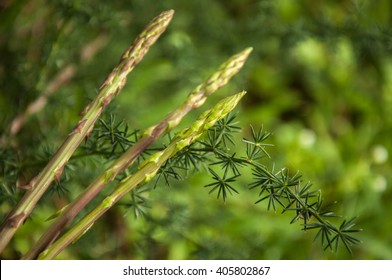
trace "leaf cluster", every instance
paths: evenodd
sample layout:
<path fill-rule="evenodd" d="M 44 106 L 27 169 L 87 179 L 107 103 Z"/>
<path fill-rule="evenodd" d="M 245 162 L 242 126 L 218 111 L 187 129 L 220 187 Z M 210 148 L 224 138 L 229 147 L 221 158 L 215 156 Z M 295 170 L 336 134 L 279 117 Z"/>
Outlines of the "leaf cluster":
<path fill-rule="evenodd" d="M 340 218 L 331 208 L 334 204 L 325 204 L 320 190 L 314 190 L 310 182 L 303 182 L 302 177 L 298 172 L 291 174 L 287 168 L 276 169 L 267 167 L 266 163 L 272 160 L 267 150 L 273 145 L 267 142 L 272 134 L 264 131 L 262 127 L 258 130 L 251 126 L 249 139 L 244 137 L 238 146 L 236 134 L 241 130 L 235 115 L 231 113 L 211 128 L 201 140 L 195 142 L 167 161 L 159 170 L 151 185 L 136 189 L 130 193 L 130 198 L 123 204 L 127 212 L 132 211 L 135 217 L 148 216 L 149 201 L 146 194 L 150 191 L 161 185 L 171 186 L 173 182 L 182 180 L 189 175 L 207 169 L 211 177 L 212 182 L 204 186 L 210 194 L 215 193 L 218 198 L 226 202 L 229 196 L 240 193 L 238 185 L 242 185 L 245 179 L 240 179 L 245 168 L 251 170 L 252 178 L 248 185 L 248 190 L 258 190 L 255 204 L 261 204 L 265 203 L 268 210 L 292 213 L 293 217 L 290 223 L 301 222 L 302 230 L 315 230 L 316 232 L 314 240 L 319 240 L 325 250 L 329 249 L 337 251 L 341 243 L 351 254 L 353 245 L 358 245 L 361 241 L 352 235 L 362 230 L 355 228 L 355 218 L 345 219 L 338 225 L 330 221 L 331 218 Z M 113 136 L 109 133 L 102 133 L 102 128 L 97 128 L 101 134 L 100 141 L 113 144 Z M 132 144 L 130 138 L 137 137 L 136 131 L 124 138 L 123 144 Z M 166 146 L 151 148 L 158 151 Z M 124 130 L 119 135 L 126 135 Z M 119 125 L 113 125 L 118 129 Z"/>

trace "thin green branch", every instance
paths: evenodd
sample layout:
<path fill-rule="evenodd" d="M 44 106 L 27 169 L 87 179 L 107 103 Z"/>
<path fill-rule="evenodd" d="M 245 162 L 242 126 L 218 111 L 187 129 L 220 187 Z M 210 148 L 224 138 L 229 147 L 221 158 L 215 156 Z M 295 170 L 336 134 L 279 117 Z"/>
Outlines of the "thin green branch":
<path fill-rule="evenodd" d="M 312 190 L 312 183 L 302 183 L 301 176 L 298 172 L 290 176 L 288 169 L 282 169 L 278 171 L 270 170 L 259 162 L 260 159 L 270 157 L 265 148 L 270 145 L 264 142 L 272 134 L 264 132 L 261 128 L 258 132 L 251 126 L 252 139 L 242 139 L 246 146 L 246 153 L 245 157 L 236 157 L 236 153 L 230 155 L 225 152 L 226 144 L 220 141 L 220 134 L 216 133 L 217 125 L 209 136 L 209 142 L 198 142 L 207 147 L 215 147 L 208 154 L 214 159 L 210 166 L 220 165 L 222 170 L 223 176 L 219 176 L 217 172 L 209 168 L 213 182 L 204 186 L 210 188 L 210 193 L 217 192 L 217 198 L 222 197 L 224 202 L 227 198 L 228 194 L 237 193 L 232 183 L 241 175 L 240 168 L 247 166 L 251 168 L 254 177 L 252 181 L 249 185 L 249 189 L 259 188 L 259 199 L 254 203 L 266 202 L 268 210 L 272 209 L 277 212 L 278 208 L 283 208 L 282 213 L 290 211 L 295 214 L 290 223 L 301 221 L 303 230 L 318 229 L 315 239 L 320 238 L 322 246 L 326 249 L 336 250 L 342 243 L 349 253 L 352 253 L 351 246 L 361 242 L 351 234 L 362 231 L 354 228 L 354 219 L 343 221 L 339 228 L 327 219 L 337 217 L 335 213 L 329 209 L 329 206 L 324 206 L 321 192 L 317 190 Z"/>
<path fill-rule="evenodd" d="M 122 180 L 113 192 L 108 196 L 93 210 L 88 214 L 39 256 L 40 259 L 51 259 L 58 255 L 63 249 L 80 237 L 93 226 L 94 222 L 98 219 L 108 210 L 124 196 L 128 194 L 133 189 L 138 186 L 142 185 L 151 180 L 157 173 L 159 169 L 166 161 L 184 148 L 190 145 L 219 120 L 223 118 L 227 113 L 231 112 L 246 92 L 242 92 L 226 98 L 217 103 L 212 109 L 205 112 L 198 119 L 191 127 L 184 129 L 178 133 L 164 150 L 156 153 L 149 158 L 140 165 L 138 171 L 134 174 L 129 176 Z"/>
<path fill-rule="evenodd" d="M 322 200 L 319 192 L 311 190 L 311 184 L 307 183 L 303 185 L 298 174 L 289 177 L 288 171 L 280 170 L 276 175 L 266 169 L 255 163 L 247 163 L 252 165 L 254 169 L 255 181 L 249 185 L 251 188 L 260 187 L 261 190 L 259 194 L 260 198 L 256 203 L 266 200 L 268 200 L 268 209 L 272 208 L 276 211 L 277 202 L 283 209 L 282 213 L 289 211 L 295 211 L 295 215 L 291 222 L 293 223 L 299 220 L 303 221 L 303 230 L 319 229 L 315 237 L 315 240 L 321 236 L 321 242 L 325 249 L 329 249 L 337 251 L 340 242 L 342 243 L 349 253 L 352 254 L 351 246 L 361 242 L 350 234 L 362 231 L 359 229 L 352 229 L 354 225 L 354 218 L 348 221 L 344 220 L 339 228 L 330 222 L 325 218 L 337 216 L 331 210 L 322 210 Z M 312 219 L 317 221 L 309 223 Z"/>
<path fill-rule="evenodd" d="M 143 133 L 143 137 L 129 149 L 108 168 L 105 172 L 92 182 L 86 190 L 73 202 L 69 205 L 24 257 L 28 259 L 35 258 L 43 250 L 54 241 L 61 232 L 86 205 L 107 185 L 114 180 L 117 175 L 132 164 L 139 155 L 159 137 L 163 134 L 172 130 L 182 119 L 186 114 L 192 110 L 201 106 L 209 95 L 224 85 L 241 69 L 252 49 L 248 48 L 243 51 L 231 57 L 224 63 L 204 82 L 196 87 L 188 96 L 184 103 L 165 117 L 160 123 L 149 128 Z"/>
<path fill-rule="evenodd" d="M 170 10 L 162 13 L 151 21 L 139 36 L 135 40 L 132 46 L 124 52 L 117 67 L 110 73 L 99 89 L 99 93 L 91 103 L 83 110 L 81 119 L 43 170 L 26 185 L 23 188 L 28 190 L 24 196 L 17 205 L 6 218 L 1 227 L 0 232 L 0 254 L 18 229 L 30 214 L 42 196 L 49 187 L 53 180 L 59 180 L 65 165 L 76 149 L 86 136 L 88 136 L 97 120 L 104 109 L 121 90 L 125 84 L 127 76 L 142 59 L 150 48 L 165 30 L 172 18 L 174 11 Z"/>

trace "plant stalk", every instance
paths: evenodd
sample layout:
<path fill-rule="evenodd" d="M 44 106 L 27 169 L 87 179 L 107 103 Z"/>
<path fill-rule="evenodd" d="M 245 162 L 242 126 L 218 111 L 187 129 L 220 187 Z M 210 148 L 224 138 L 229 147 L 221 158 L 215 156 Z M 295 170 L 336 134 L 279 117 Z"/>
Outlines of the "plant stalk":
<path fill-rule="evenodd" d="M 125 84 L 127 76 L 142 59 L 149 49 L 166 29 L 173 16 L 174 11 L 170 10 L 160 14 L 152 20 L 135 40 L 132 46 L 124 52 L 117 67 L 110 73 L 99 89 L 99 93 L 91 103 L 83 110 L 81 119 L 43 170 L 26 185 L 21 187 L 28 190 L 15 208 L 8 215 L 1 226 L 0 233 L 0 253 L 2 252 L 18 229 L 30 214 L 39 200 L 54 180 L 59 180 L 65 165 L 76 149 L 83 140 L 92 130 L 93 126 L 104 109 L 121 90 Z"/>
<path fill-rule="evenodd" d="M 94 222 L 98 219 L 108 210 L 124 196 L 130 192 L 134 188 L 144 184 L 151 180 L 156 174 L 161 166 L 170 158 L 178 152 L 192 143 L 196 140 L 206 131 L 231 111 L 233 110 L 245 93 L 244 91 L 237 94 L 226 98 L 217 103 L 212 109 L 204 112 L 192 126 L 177 133 L 168 146 L 163 150 L 154 154 L 142 163 L 141 163 L 137 172 L 127 177 L 120 182 L 112 193 L 108 196 L 94 209 L 47 249 L 40 254 L 39 259 L 51 259 L 55 257 L 66 247 L 77 240 L 93 226 Z"/>
<path fill-rule="evenodd" d="M 133 146 L 129 149 L 119 158 L 104 172 L 89 185 L 84 192 L 80 194 L 76 200 L 68 205 L 25 256 L 24 259 L 34 259 L 48 246 L 56 239 L 61 232 L 88 203 L 107 185 L 121 172 L 132 164 L 139 155 L 152 143 L 163 134 L 167 133 L 177 126 L 184 116 L 192 110 L 201 106 L 205 101 L 207 97 L 224 85 L 241 69 L 253 48 L 248 48 L 231 57 L 224 63 L 204 82 L 196 87 L 188 96 L 182 105 L 170 113 L 158 124 L 150 127 L 143 133 L 143 137 Z"/>

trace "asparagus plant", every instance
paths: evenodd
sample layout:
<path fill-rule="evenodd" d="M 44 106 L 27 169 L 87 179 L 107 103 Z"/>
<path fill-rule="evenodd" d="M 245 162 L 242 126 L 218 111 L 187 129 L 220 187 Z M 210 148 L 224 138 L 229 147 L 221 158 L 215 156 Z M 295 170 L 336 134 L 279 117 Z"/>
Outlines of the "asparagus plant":
<path fill-rule="evenodd" d="M 302 182 L 299 174 L 290 175 L 287 169 L 281 169 L 276 172 L 261 164 L 259 160 L 269 156 L 265 148 L 269 145 L 264 142 L 271 134 L 251 128 L 252 139 L 242 139 L 246 146 L 246 151 L 244 157 L 229 153 L 228 145 L 234 142 L 231 134 L 239 129 L 234 122 L 234 116 L 229 114 L 246 93 L 242 92 L 222 100 L 211 109 L 206 111 L 189 127 L 179 132 L 165 145 L 138 166 L 138 170 L 121 180 L 111 193 L 91 211 L 59 238 L 61 233 L 84 207 L 127 168 L 135 165 L 135 161 L 160 137 L 175 128 L 187 113 L 201 106 L 212 93 L 227 83 L 242 67 L 252 49 L 248 48 L 229 59 L 203 83 L 197 86 L 180 106 L 165 117 L 158 123 L 146 129 L 130 148 L 126 150 L 72 202 L 62 210 L 53 223 L 23 258 L 28 259 L 50 259 L 55 257 L 70 244 L 78 239 L 93 226 L 94 222 L 129 193 L 134 197 L 136 191 L 155 177 L 157 182 L 163 177 L 168 184 L 169 177 L 180 178 L 177 169 L 190 170 L 207 161 L 207 157 L 211 157 L 211 163 L 208 169 L 214 182 L 206 185 L 210 193 L 216 192 L 218 198 L 227 199 L 228 195 L 238 192 L 232 184 L 241 174 L 241 168 L 247 166 L 252 169 L 253 179 L 249 185 L 249 189 L 259 189 L 259 197 L 255 203 L 268 201 L 268 209 L 278 210 L 279 205 L 284 211 L 295 213 L 292 223 L 302 220 L 304 230 L 318 229 L 315 239 L 320 238 L 324 249 L 337 249 L 341 242 L 350 253 L 351 246 L 360 242 L 351 234 L 360 231 L 354 228 L 354 219 L 344 220 L 338 227 L 326 219 L 337 215 L 325 207 L 320 193 L 311 189 L 311 184 Z M 150 22 L 144 30 L 135 40 L 132 46 L 124 52 L 117 67 L 111 72 L 102 85 L 96 98 L 83 110 L 81 119 L 56 153 L 43 170 L 24 187 L 27 191 L 24 197 L 4 221 L 0 231 L 0 253 L 8 243 L 16 231 L 31 213 L 38 201 L 49 187 L 53 180 L 59 180 L 65 165 L 84 138 L 88 137 L 104 109 L 121 90 L 126 82 L 126 77 L 141 60 L 151 46 L 165 30 L 173 15 L 173 10 L 162 13 Z M 135 198 L 131 206 L 138 212 L 138 202 Z M 213 165 L 221 165 L 221 172 L 214 171 Z M 204 132 L 205 139 L 197 140 Z"/>
<path fill-rule="evenodd" d="M 131 47 L 124 52 L 118 64 L 108 76 L 100 87 L 97 95 L 91 103 L 86 106 L 82 113 L 82 117 L 53 157 L 41 172 L 26 185 L 19 187 L 28 190 L 17 205 L 9 214 L 3 223 L 0 230 L 0 253 L 2 252 L 17 230 L 31 213 L 37 203 L 53 181 L 54 180 L 59 180 L 67 162 L 79 145 L 92 130 L 95 123 L 103 111 L 117 94 L 121 91 L 125 84 L 127 76 L 143 58 L 149 49 L 166 29 L 174 14 L 173 9 L 162 13 L 152 20 L 135 40 Z"/>
<path fill-rule="evenodd" d="M 165 117 L 161 122 L 149 128 L 142 134 L 142 138 L 130 148 L 120 157 L 112 163 L 110 167 L 97 178 L 90 185 L 82 194 L 63 210 L 60 215 L 47 231 L 43 234 L 41 238 L 31 249 L 25 256 L 25 258 L 34 258 L 56 238 L 60 233 L 85 206 L 107 185 L 115 179 L 118 174 L 131 165 L 139 155 L 161 135 L 170 131 L 175 127 L 188 112 L 201 106 L 209 95 L 227 83 L 231 77 L 235 75 L 242 67 L 252 49 L 248 48 L 243 51 L 233 56 L 220 66 L 218 70 L 213 74 L 204 82 L 191 91 L 184 103 Z"/>

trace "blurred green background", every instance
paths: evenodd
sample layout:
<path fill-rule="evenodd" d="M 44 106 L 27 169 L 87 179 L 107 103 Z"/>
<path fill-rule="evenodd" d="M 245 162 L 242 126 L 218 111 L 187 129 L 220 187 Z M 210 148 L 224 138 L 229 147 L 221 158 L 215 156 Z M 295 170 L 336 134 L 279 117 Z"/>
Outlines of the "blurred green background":
<path fill-rule="evenodd" d="M 131 128 L 143 129 L 159 120 L 184 99 L 188 92 L 210 74 L 231 55 L 251 45 L 254 49 L 244 68 L 230 83 L 214 95 L 204 107 L 186 117 L 183 124 L 190 124 L 199 113 L 223 97 L 244 89 L 248 92 L 238 109 L 238 116 L 244 135 L 249 134 L 249 124 L 272 132 L 270 153 L 278 169 L 286 165 L 292 171 L 298 170 L 321 191 L 327 202 L 338 201 L 333 210 L 345 217 L 358 216 L 357 224 L 364 231 L 357 235 L 364 243 L 354 247 L 352 256 L 342 248 L 336 253 L 324 251 L 319 242 L 313 242 L 314 233 L 301 231 L 300 223 L 289 225 L 292 216 L 268 211 L 265 204 L 254 205 L 258 192 L 247 191 L 247 177 L 237 184 L 240 192 L 223 203 L 202 187 L 209 182 L 206 172 L 195 174 L 169 188 L 163 185 L 150 193 L 149 218 L 135 220 L 132 214 L 124 215 L 123 207 L 116 207 L 106 215 L 82 238 L 60 255 L 60 259 L 392 259 L 392 210 L 391 169 L 392 99 L 392 2 L 388 0 L 369 1 L 267 0 L 206 0 L 168 1 L 138 0 L 87 1 L 1 0 L 0 6 L 0 133 L 7 138 L 11 121 L 31 103 L 44 93 L 48 96 L 47 104 L 37 113 L 30 116 L 22 128 L 12 139 L 14 148 L 3 148 L 1 182 L 3 186 L 28 179 L 39 170 L 32 167 L 23 170 L 22 174 L 8 174 L 5 161 L 28 162 L 54 152 L 78 120 L 78 114 L 95 95 L 100 84 L 118 61 L 120 56 L 146 24 L 163 10 L 175 9 L 175 16 L 168 29 L 152 48 L 140 65 L 132 72 L 124 89 L 109 108 L 119 121 L 124 119 Z M 1 258 L 17 258 L 26 251 L 48 225 L 45 220 L 57 209 L 74 197 L 103 169 L 104 163 L 86 160 L 67 172 L 65 197 L 49 193 L 10 244 Z M 0 211 L 2 220 L 15 202 L 1 200 Z M 56 80 L 56 75 L 70 70 L 68 79 Z"/>

